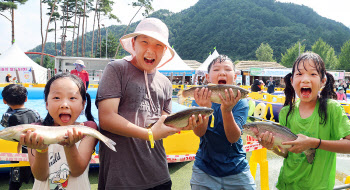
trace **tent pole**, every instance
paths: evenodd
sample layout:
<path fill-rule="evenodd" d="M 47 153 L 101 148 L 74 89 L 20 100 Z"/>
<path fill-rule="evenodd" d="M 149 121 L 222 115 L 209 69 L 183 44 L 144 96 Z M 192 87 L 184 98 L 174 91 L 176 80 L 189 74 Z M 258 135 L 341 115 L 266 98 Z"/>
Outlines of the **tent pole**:
<path fill-rule="evenodd" d="M 173 72 L 171 72 L 170 81 L 172 85 L 173 79 Z"/>
<path fill-rule="evenodd" d="M 32 83 L 36 83 L 35 75 L 34 70 L 33 68 L 32 70 L 32 79 L 33 77 Z"/>
<path fill-rule="evenodd" d="M 18 83 L 21 83 L 19 75 L 18 68 L 16 68 L 16 75 Z"/>

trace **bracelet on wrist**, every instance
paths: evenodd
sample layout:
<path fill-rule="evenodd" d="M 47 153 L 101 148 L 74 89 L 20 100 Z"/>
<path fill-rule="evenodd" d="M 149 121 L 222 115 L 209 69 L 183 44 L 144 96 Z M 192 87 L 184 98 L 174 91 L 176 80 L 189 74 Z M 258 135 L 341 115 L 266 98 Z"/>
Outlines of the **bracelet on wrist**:
<path fill-rule="evenodd" d="M 45 149 L 41 149 L 43 150 L 37 149 L 35 150 L 39 153 L 44 153 L 48 151 L 48 147 Z"/>
<path fill-rule="evenodd" d="M 318 146 L 314 149 L 318 149 L 320 147 L 321 143 L 321 139 L 318 140 L 320 140 Z"/>
<path fill-rule="evenodd" d="M 148 135 L 151 146 L 151 148 L 154 148 L 154 139 L 153 134 L 151 129 L 148 129 Z"/>

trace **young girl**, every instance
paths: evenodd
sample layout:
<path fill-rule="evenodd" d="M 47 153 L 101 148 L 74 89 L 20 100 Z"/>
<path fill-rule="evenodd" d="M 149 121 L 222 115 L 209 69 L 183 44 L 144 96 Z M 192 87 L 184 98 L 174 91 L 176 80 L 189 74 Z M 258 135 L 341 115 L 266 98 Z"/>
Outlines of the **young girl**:
<path fill-rule="evenodd" d="M 77 132 L 73 127 L 73 130 L 67 130 L 67 134 L 68 138 L 63 142 L 59 144 L 55 144 L 47 145 L 43 144 L 43 137 L 41 137 L 34 132 L 28 131 L 26 135 L 21 135 L 20 143 L 28 146 L 28 153 L 30 165 L 35 179 L 33 189 L 43 190 L 56 189 L 74 190 L 77 189 L 90 189 L 90 185 L 88 177 L 88 168 L 92 153 L 97 142 L 95 138 L 89 136 L 83 137 L 82 132 Z M 90 97 L 86 92 L 84 83 L 79 77 L 66 73 L 56 75 L 48 81 L 44 90 L 46 106 L 48 113 L 42 125 L 49 126 L 53 126 L 80 125 L 75 121 L 83 110 L 86 100 L 88 104 L 84 113 L 89 121 L 83 123 L 85 126 L 97 129 L 97 126 L 91 113 L 91 102 Z M 33 133 L 32 137 L 29 136 Z"/>
<path fill-rule="evenodd" d="M 293 66 L 291 73 L 285 76 L 286 87 L 285 90 L 286 100 L 284 106 L 279 114 L 279 118 L 280 124 L 289 128 L 293 133 L 298 134 L 298 140 L 282 143 L 285 145 L 293 145 L 286 153 L 281 152 L 277 149 L 273 150 L 278 154 L 285 157 L 278 180 L 277 189 L 333 189 L 335 183 L 336 163 L 336 153 L 350 153 L 350 122 L 342 106 L 336 100 L 336 95 L 334 91 L 334 79 L 332 75 L 326 72 L 324 63 L 320 56 L 314 53 L 308 52 L 298 57 Z M 259 135 L 259 140 L 264 147 L 271 149 L 274 139 L 271 133 L 267 132 Z M 313 164 L 309 164 L 306 159 L 305 154 L 301 152 L 310 148 L 316 148 L 315 158 Z M 295 93 L 300 98 L 295 100 Z"/>

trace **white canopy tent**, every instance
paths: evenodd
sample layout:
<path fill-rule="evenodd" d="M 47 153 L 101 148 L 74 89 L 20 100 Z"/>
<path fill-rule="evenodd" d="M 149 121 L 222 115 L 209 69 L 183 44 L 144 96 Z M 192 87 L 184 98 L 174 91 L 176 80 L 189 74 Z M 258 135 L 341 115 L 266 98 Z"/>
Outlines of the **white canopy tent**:
<path fill-rule="evenodd" d="M 205 61 L 196 69 L 196 73 L 201 76 L 205 75 L 207 73 L 207 69 L 209 65 L 213 60 L 219 56 L 219 54 L 216 49 L 215 49 L 213 53 L 209 55 Z"/>
<path fill-rule="evenodd" d="M 173 76 L 183 76 L 183 72 L 184 74 L 185 72 L 186 76 L 192 76 L 193 73 L 194 75 L 195 70 L 190 67 L 181 59 L 179 55 L 175 52 L 174 58 L 165 64 L 163 65 L 161 65 L 157 68 L 159 72 L 160 72 L 166 76 L 170 76 L 172 72 L 173 74 Z"/>
<path fill-rule="evenodd" d="M 32 70 L 34 70 L 34 72 L 35 78 L 37 83 L 46 84 L 47 80 L 47 69 L 41 66 L 28 57 L 16 44 L 13 44 L 10 48 L 5 51 L 1 56 L 0 54 L 0 83 L 4 83 L 6 75 L 9 73 L 14 77 L 16 76 L 16 69 L 18 70 L 19 78 L 20 78 L 20 82 L 25 83 L 32 83 L 33 81 Z"/>

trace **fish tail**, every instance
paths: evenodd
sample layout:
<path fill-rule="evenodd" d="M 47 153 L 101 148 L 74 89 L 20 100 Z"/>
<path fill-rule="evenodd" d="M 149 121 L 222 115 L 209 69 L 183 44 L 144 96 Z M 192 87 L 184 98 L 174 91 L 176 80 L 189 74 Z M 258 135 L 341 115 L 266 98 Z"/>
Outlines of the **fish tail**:
<path fill-rule="evenodd" d="M 99 131 L 93 129 L 89 130 L 92 131 L 86 134 L 90 136 L 91 136 L 97 139 L 98 139 L 104 143 L 107 147 L 116 152 L 116 150 L 114 146 L 117 144 L 114 141 L 100 133 Z"/>
<path fill-rule="evenodd" d="M 100 139 L 106 146 L 115 152 L 116 152 L 116 150 L 114 146 L 117 144 L 114 142 L 114 141 L 107 137 L 102 138 L 104 139 Z"/>
<path fill-rule="evenodd" d="M 304 152 L 306 156 L 307 160 L 309 164 L 312 164 L 314 160 L 316 149 L 312 148 L 309 149 L 305 151 Z"/>
<path fill-rule="evenodd" d="M 177 95 L 178 97 L 178 102 L 179 104 L 183 104 L 184 103 L 186 99 L 183 95 L 183 90 L 180 90 Z"/>

